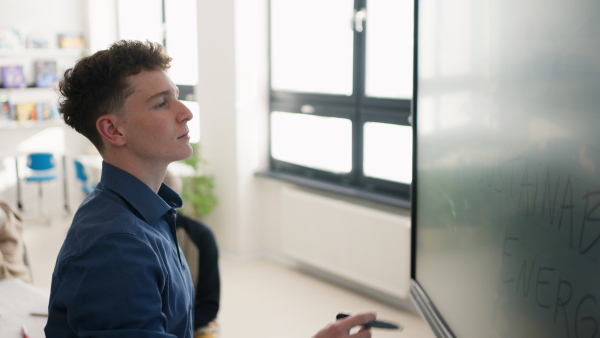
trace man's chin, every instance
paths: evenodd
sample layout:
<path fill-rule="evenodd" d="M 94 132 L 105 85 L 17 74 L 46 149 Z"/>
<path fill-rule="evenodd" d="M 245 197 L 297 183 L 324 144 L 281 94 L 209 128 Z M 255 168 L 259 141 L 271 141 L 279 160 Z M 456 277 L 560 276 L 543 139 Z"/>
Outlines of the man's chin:
<path fill-rule="evenodd" d="M 192 156 L 193 154 L 193 148 L 188 143 L 188 150 L 187 152 L 183 152 L 181 156 L 180 155 L 176 161 L 183 160 L 188 158 Z"/>

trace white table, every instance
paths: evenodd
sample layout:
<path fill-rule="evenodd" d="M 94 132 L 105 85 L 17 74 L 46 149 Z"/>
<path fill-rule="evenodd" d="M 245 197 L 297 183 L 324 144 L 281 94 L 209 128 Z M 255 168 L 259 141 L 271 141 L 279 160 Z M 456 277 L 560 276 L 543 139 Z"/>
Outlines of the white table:
<path fill-rule="evenodd" d="M 5 338 L 22 338 L 21 327 L 23 325 L 27 326 L 30 338 L 38 338 L 45 337 L 44 328 L 48 317 L 30 315 L 33 313 L 47 314 L 47 310 L 50 292 L 17 279 L 2 279 L 0 282 L 0 337 Z"/>

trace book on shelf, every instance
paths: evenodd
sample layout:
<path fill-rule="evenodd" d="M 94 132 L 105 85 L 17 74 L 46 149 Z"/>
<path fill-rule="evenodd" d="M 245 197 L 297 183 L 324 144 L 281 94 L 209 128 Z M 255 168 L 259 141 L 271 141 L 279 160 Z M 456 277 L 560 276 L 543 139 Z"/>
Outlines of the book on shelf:
<path fill-rule="evenodd" d="M 57 118 L 58 117 L 58 113 L 56 105 L 51 103 L 52 102 L 38 102 L 36 105 L 36 119 L 39 120 L 52 120 Z"/>
<path fill-rule="evenodd" d="M 0 121 L 14 119 L 14 118 L 11 113 L 12 112 L 10 102 L 7 95 L 0 95 Z"/>
<path fill-rule="evenodd" d="M 59 34 L 58 35 L 58 40 L 60 48 L 83 48 L 85 44 L 85 41 L 82 33 L 61 33 Z"/>
<path fill-rule="evenodd" d="M 51 87 L 57 82 L 58 78 L 57 69 L 57 65 L 56 61 L 52 60 L 35 60 L 34 65 L 35 74 L 36 82 L 35 80 L 36 87 Z"/>
<path fill-rule="evenodd" d="M 16 120 L 20 122 L 24 122 L 37 119 L 36 118 L 36 104 L 34 103 L 20 103 L 15 105 L 16 116 Z"/>
<path fill-rule="evenodd" d="M 5 88 L 23 88 L 27 87 L 22 65 L 6 65 L 4 66 L 0 66 L 0 72 L 2 80 L 2 86 Z"/>
<path fill-rule="evenodd" d="M 9 120 L 15 120 L 19 122 L 53 120 L 57 120 L 59 116 L 56 105 L 54 103 L 47 101 L 49 102 L 33 102 L 21 103 L 15 104 L 12 108 L 14 111 L 14 117 Z"/>
<path fill-rule="evenodd" d="M 49 41 L 47 38 L 40 36 L 29 36 L 26 41 L 26 44 L 27 48 L 37 49 L 48 48 L 49 48 Z"/>

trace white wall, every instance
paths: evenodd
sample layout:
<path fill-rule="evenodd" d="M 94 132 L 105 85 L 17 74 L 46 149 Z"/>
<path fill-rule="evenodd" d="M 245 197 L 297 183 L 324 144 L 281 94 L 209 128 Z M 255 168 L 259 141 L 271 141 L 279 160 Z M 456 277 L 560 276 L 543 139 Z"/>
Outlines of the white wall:
<path fill-rule="evenodd" d="M 85 0 L 83 8 L 83 16 L 86 17 L 86 34 L 87 46 L 90 53 L 106 48 L 114 41 L 118 38 L 118 29 L 116 13 L 117 9 L 116 0 Z"/>

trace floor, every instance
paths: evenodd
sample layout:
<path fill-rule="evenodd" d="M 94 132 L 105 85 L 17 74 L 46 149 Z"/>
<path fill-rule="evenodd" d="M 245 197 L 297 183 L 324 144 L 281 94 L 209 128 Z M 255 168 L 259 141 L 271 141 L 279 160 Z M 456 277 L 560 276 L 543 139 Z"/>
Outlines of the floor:
<path fill-rule="evenodd" d="M 319 330 L 335 319 L 335 315 L 341 311 L 357 312 L 362 311 L 376 311 L 380 319 L 392 321 L 403 326 L 403 331 L 393 330 L 373 329 L 373 337 L 382 338 L 390 337 L 421 338 L 434 337 L 423 320 L 417 315 L 389 305 L 315 277 L 292 267 L 266 259 L 236 260 L 226 254 L 221 255 L 219 264 L 221 269 L 222 287 L 221 309 L 219 313 L 220 338 L 290 338 L 311 337 Z M 58 212 L 47 221 L 35 215 L 31 216 L 25 215 L 26 222 L 25 239 L 30 259 L 34 284 L 45 289 L 50 289 L 52 272 L 57 254 L 70 222 L 71 215 Z"/>

